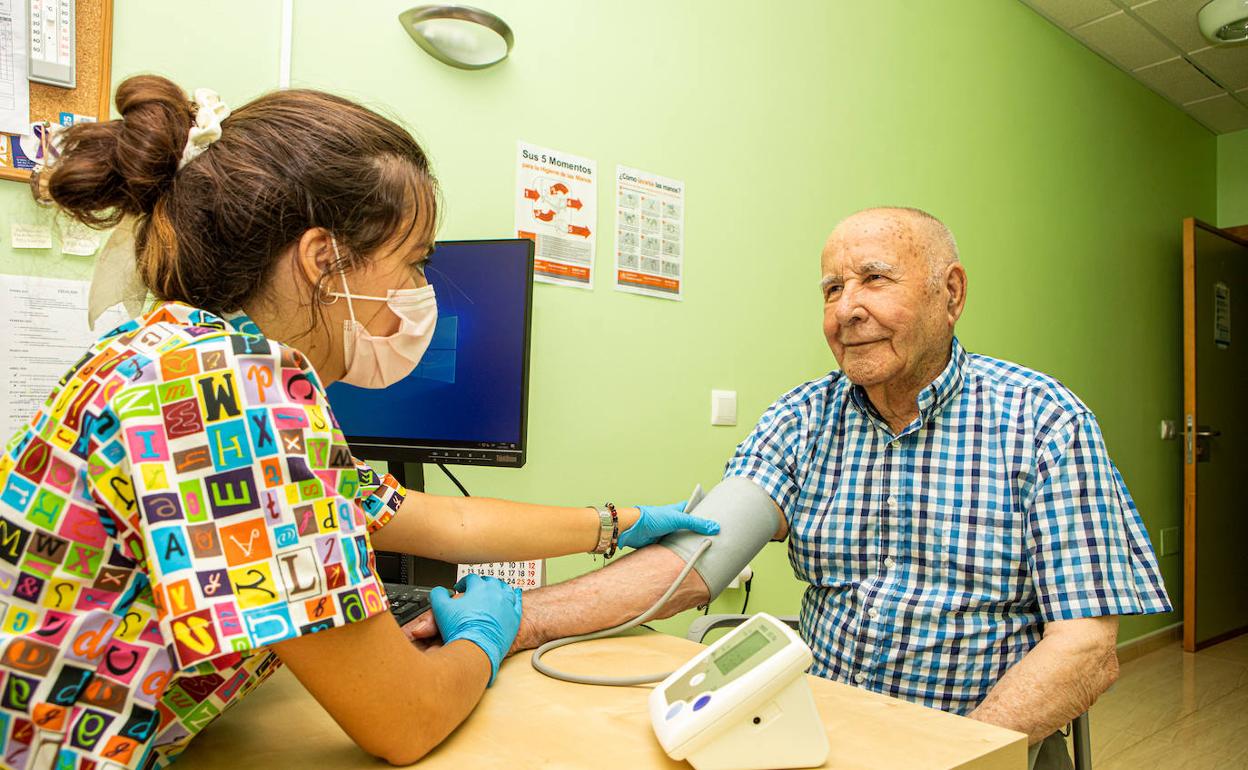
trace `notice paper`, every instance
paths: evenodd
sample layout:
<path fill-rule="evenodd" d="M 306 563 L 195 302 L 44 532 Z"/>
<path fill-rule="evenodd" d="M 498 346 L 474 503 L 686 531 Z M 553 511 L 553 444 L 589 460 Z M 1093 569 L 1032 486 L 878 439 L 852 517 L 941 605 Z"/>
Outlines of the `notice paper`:
<path fill-rule="evenodd" d="M 81 256 L 91 256 L 99 249 L 101 238 L 101 233 L 79 222 L 72 220 L 66 220 L 61 222 L 60 235 L 61 252 L 66 255 Z"/>
<path fill-rule="evenodd" d="M 52 241 L 51 228 L 46 225 L 22 223 L 13 222 L 11 226 L 11 247 L 15 249 L 40 249 L 52 247 Z"/>
<path fill-rule="evenodd" d="M 494 577 L 516 588 L 526 590 L 541 587 L 544 581 L 544 560 L 504 562 L 473 564 L 460 564 L 457 568 L 457 581 L 469 574 L 476 574 L 483 577 Z"/>
<path fill-rule="evenodd" d="M 28 65 L 27 51 L 28 13 L 27 0 L 0 0 L 0 132 L 11 134 L 26 134 L 30 129 Z"/>
<path fill-rule="evenodd" d="M 87 304 L 88 282 L 0 274 L 0 327 L 6 331 L 0 338 L 0 437 L 0 442 L 5 441 L 32 418 L 60 379 L 99 337 L 87 327 Z M 129 319 L 120 308 L 113 308 L 100 318 L 96 328 L 102 333 Z"/>
<path fill-rule="evenodd" d="M 615 238 L 616 272 L 616 290 L 675 300 L 683 299 L 683 279 L 685 187 L 683 182 L 623 166 L 618 166 L 616 176 L 616 223 Z"/>
<path fill-rule="evenodd" d="M 517 155 L 515 226 L 518 237 L 528 238 L 535 241 L 535 281 L 592 289 L 596 242 L 596 161 L 519 141 Z"/>

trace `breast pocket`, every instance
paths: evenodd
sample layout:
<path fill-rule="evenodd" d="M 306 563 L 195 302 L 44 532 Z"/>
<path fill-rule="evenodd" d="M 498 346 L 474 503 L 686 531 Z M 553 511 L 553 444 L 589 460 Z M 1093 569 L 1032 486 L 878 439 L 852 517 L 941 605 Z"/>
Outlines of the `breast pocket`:
<path fill-rule="evenodd" d="M 1017 602 L 1024 597 L 1027 575 L 1023 515 L 1019 512 L 986 505 L 958 505 L 942 504 L 930 508 L 928 543 L 924 549 L 935 579 L 950 593 L 955 605 L 964 609 Z"/>

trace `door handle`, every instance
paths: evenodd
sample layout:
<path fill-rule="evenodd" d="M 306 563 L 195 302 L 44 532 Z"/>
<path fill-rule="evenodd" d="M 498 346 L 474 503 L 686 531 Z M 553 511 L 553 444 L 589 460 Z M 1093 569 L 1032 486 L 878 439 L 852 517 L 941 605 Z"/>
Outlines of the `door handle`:
<path fill-rule="evenodd" d="M 1194 435 L 1200 438 L 1209 438 L 1220 437 L 1222 433 L 1218 430 L 1209 428 L 1202 430 L 1197 430 Z"/>

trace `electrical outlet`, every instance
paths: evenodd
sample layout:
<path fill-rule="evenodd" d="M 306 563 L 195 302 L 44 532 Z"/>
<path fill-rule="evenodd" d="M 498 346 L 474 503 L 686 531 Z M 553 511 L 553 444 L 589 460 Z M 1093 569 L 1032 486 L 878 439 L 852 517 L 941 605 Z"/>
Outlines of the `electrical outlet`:
<path fill-rule="evenodd" d="M 1179 527 L 1172 527 L 1161 530 L 1161 541 L 1160 556 L 1169 556 L 1179 553 L 1181 549 L 1181 531 Z"/>

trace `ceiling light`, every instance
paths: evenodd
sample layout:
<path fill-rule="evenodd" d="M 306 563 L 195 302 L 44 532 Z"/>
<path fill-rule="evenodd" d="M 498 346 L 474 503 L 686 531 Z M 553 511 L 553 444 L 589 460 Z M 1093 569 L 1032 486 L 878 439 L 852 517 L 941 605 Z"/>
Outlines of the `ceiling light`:
<path fill-rule="evenodd" d="M 1198 21 L 1202 34 L 1215 45 L 1248 41 L 1248 0 L 1213 0 L 1201 8 L 1198 14 Z"/>
<path fill-rule="evenodd" d="M 501 62 L 509 55 L 514 43 L 514 36 L 509 26 L 499 17 L 486 11 L 463 5 L 425 5 L 412 8 L 399 15 L 400 23 L 417 44 L 436 59 L 451 66 L 464 69 L 482 69 Z"/>

